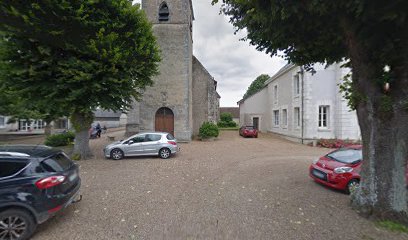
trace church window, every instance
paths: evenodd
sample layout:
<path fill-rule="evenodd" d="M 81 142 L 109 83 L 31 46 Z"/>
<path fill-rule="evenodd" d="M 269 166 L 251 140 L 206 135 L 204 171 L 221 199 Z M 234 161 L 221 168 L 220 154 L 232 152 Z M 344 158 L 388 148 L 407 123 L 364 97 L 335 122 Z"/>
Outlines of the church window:
<path fill-rule="evenodd" d="M 160 22 L 164 21 L 168 21 L 169 19 L 169 10 L 168 6 L 166 2 L 163 2 L 160 7 L 159 12 L 159 20 Z"/>

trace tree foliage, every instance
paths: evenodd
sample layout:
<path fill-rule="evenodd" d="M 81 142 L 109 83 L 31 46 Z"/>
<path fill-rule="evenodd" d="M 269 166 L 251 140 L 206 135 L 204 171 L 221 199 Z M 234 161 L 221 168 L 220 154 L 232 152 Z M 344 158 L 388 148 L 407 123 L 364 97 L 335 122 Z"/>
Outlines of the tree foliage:
<path fill-rule="evenodd" d="M 270 76 L 266 74 L 261 74 L 251 83 L 243 97 L 243 99 L 245 99 L 251 96 L 257 92 L 264 87 L 265 82 L 270 78 Z"/>
<path fill-rule="evenodd" d="M 217 124 L 218 127 L 226 128 L 227 127 L 236 127 L 237 125 L 235 121 L 233 121 L 233 117 L 232 113 L 228 112 L 225 112 L 220 114 L 220 120 Z"/>
<path fill-rule="evenodd" d="M 245 29 L 247 33 L 246 39 L 260 51 L 265 51 L 271 55 L 283 54 L 288 61 L 310 69 L 314 63 L 330 64 L 343 61 L 352 71 L 351 79 L 341 87 L 351 106 L 356 109 L 362 136 L 364 160 L 361 173 L 362 180 L 360 185 L 352 199 L 353 206 L 357 207 L 361 213 L 377 216 L 381 218 L 396 218 L 408 224 L 407 211 L 407 195 L 405 187 L 405 174 L 408 155 L 408 70 L 408 3 L 404 0 L 383 1 L 379 0 L 365 0 L 321 1 L 317 0 L 295 1 L 271 0 L 222 0 L 221 11 L 230 17 L 230 22 L 239 30 Z M 219 0 L 213 0 L 214 4 Z"/>
<path fill-rule="evenodd" d="M 5 54 L 0 56 L 4 71 L 1 72 L 3 84 L 9 89 L 39 108 L 48 113 L 58 112 L 62 109 L 72 120 L 77 132 L 77 138 L 83 139 L 78 143 L 86 147 L 80 148 L 84 158 L 90 155 L 89 146 L 86 133 L 93 118 L 93 112 L 97 107 L 113 110 L 126 110 L 134 98 L 138 99 L 141 95 L 141 91 L 152 83 L 151 77 L 158 72 L 159 52 L 151 25 L 138 4 L 133 6 L 130 0 L 89 0 L 79 1 L 57 0 L 27 2 L 21 1 L 5 0 L 0 2 L 0 29 L 3 33 L 0 43 Z M 76 144 L 75 149 L 81 146 Z"/>

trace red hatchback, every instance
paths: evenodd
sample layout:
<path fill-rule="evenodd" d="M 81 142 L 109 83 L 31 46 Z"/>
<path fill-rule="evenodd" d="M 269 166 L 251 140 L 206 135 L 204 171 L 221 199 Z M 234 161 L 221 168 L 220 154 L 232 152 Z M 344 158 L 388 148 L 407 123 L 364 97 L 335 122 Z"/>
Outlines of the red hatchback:
<path fill-rule="evenodd" d="M 362 145 L 353 145 L 347 147 L 341 148 L 331 152 L 326 155 L 321 157 L 313 162 L 309 169 L 309 174 L 315 181 L 323 184 L 330 187 L 348 192 L 350 192 L 350 188 L 351 188 L 359 184 L 362 159 Z M 407 169 L 406 177 L 408 182 L 408 171 Z"/>
<path fill-rule="evenodd" d="M 309 169 L 309 173 L 312 178 L 316 181 L 323 184 L 336 189 L 349 191 L 349 190 L 353 185 L 357 185 L 360 179 L 359 173 L 361 169 L 362 155 L 362 145 L 356 145 L 338 149 L 326 155 L 321 157 L 313 162 Z"/>
<path fill-rule="evenodd" d="M 239 132 L 240 136 L 247 137 L 253 137 L 257 138 L 258 136 L 258 132 L 256 128 L 253 127 L 255 126 L 242 126 L 239 130 Z"/>

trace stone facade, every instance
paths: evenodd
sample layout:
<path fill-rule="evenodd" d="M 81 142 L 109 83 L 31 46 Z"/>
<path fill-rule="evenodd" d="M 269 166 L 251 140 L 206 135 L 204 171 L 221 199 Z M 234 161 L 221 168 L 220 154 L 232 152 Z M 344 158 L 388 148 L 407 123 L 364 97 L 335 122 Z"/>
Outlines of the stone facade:
<path fill-rule="evenodd" d="M 162 60 L 159 67 L 159 74 L 153 78 L 154 85 L 146 89 L 141 100 L 133 103 L 132 109 L 128 114 L 126 129 L 126 135 L 130 135 L 144 131 L 154 131 L 156 112 L 161 108 L 165 107 L 171 110 L 174 115 L 174 134 L 177 139 L 183 141 L 190 141 L 195 131 L 197 125 L 215 113 L 208 113 L 219 106 L 213 107 L 213 104 L 217 104 L 218 99 L 214 101 L 210 97 L 202 98 L 202 103 L 193 102 L 199 97 L 194 97 L 194 94 L 200 95 L 207 91 L 210 84 L 215 92 L 216 85 L 207 83 L 214 81 L 210 74 L 203 76 L 199 70 L 193 72 L 193 61 L 195 59 L 192 54 L 192 22 L 194 18 L 192 8 L 191 0 L 170 0 L 166 1 L 152 0 L 147 1 L 142 1 L 142 9 L 145 11 L 148 18 L 153 24 L 153 30 L 160 48 Z M 169 14 L 167 21 L 159 21 L 159 9 L 164 3 L 167 5 Z M 200 63 L 197 67 L 204 69 Z M 193 78 L 194 72 L 199 75 Z M 201 112 L 195 116 L 194 112 Z"/>
<path fill-rule="evenodd" d="M 193 116 L 194 120 L 193 129 L 193 134 L 196 135 L 198 134 L 200 126 L 207 121 L 215 123 L 219 120 L 219 96 L 216 90 L 217 83 L 208 72 L 196 57 L 193 57 L 193 110 Z"/>
<path fill-rule="evenodd" d="M 314 65 L 316 72 L 312 74 L 304 71 L 298 66 L 292 65 L 287 65 L 265 83 L 265 87 L 252 96 L 239 102 L 240 110 L 240 120 L 242 125 L 252 125 L 254 118 L 259 118 L 259 130 L 263 132 L 271 132 L 279 134 L 291 140 L 307 143 L 321 138 L 328 139 L 336 138 L 339 139 L 350 139 L 357 140 L 361 139 L 360 131 L 357 118 L 355 111 L 351 111 L 342 95 L 339 91 L 339 84 L 343 81 L 343 77 L 349 73 L 349 69 L 340 68 L 340 64 L 335 64 L 327 67 L 320 65 Z"/>

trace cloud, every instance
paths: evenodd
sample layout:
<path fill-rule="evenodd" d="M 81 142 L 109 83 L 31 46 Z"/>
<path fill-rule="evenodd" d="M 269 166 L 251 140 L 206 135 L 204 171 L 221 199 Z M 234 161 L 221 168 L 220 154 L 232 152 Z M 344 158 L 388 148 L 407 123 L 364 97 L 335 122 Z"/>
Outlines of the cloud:
<path fill-rule="evenodd" d="M 206 68 L 211 75 L 218 81 L 218 86 L 217 90 L 221 96 L 220 106 L 225 107 L 237 106 L 236 104 L 242 97 L 248 87 L 254 79 L 261 74 L 268 74 L 271 76 L 287 63 L 283 59 L 276 57 L 271 58 L 268 54 L 257 51 L 254 46 L 250 46 L 248 42 L 238 40 L 246 35 L 243 31 L 234 36 L 234 28 L 228 21 L 228 17 L 219 14 L 220 5 L 211 6 L 211 0 L 193 0 L 193 6 L 195 18 L 193 25 L 193 53 Z"/>

